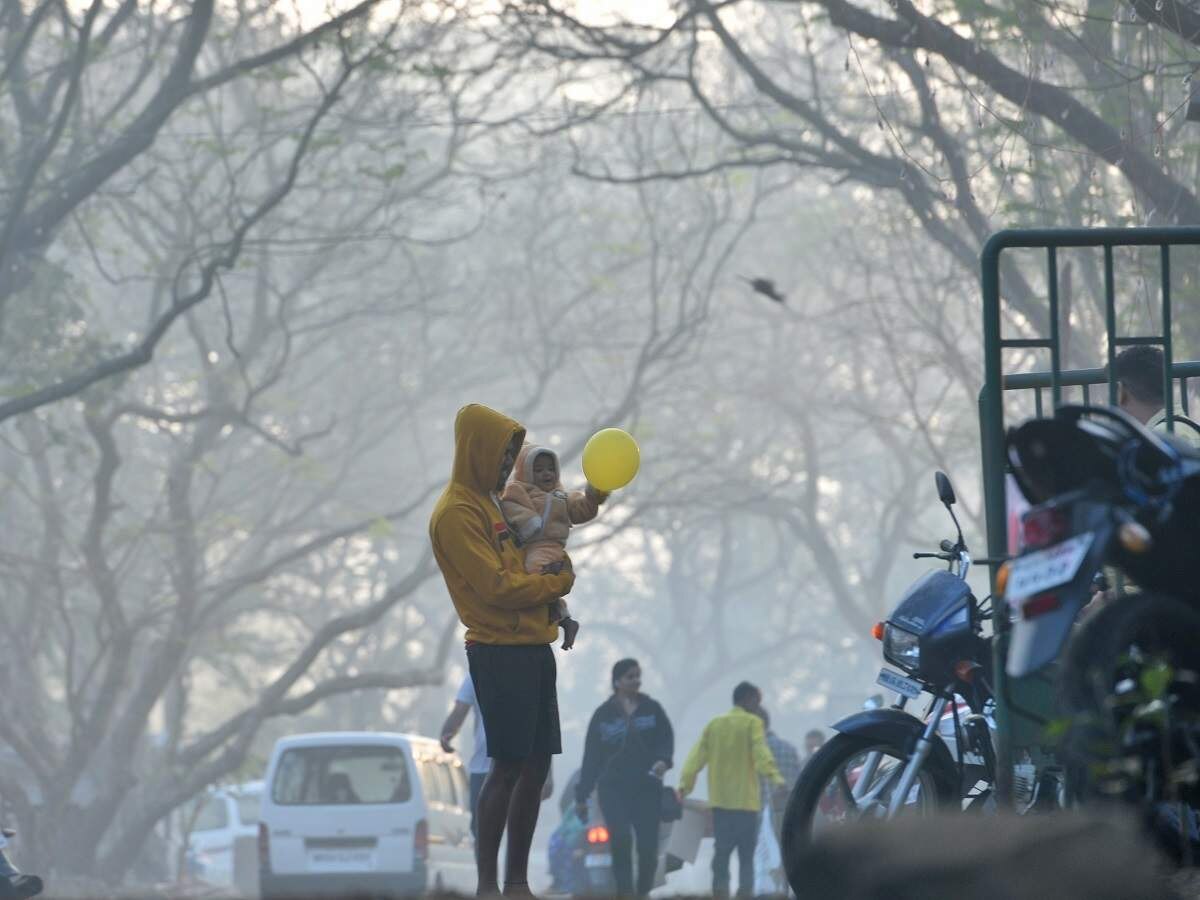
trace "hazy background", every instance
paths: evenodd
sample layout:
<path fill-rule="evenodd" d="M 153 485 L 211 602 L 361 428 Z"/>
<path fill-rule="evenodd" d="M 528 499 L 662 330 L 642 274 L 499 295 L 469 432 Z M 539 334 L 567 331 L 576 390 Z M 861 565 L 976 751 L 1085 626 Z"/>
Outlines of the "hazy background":
<path fill-rule="evenodd" d="M 561 453 L 567 486 L 583 486 L 578 453 L 596 428 L 624 426 L 640 440 L 643 470 L 570 543 L 579 578 L 570 603 L 583 624 L 577 649 L 558 657 L 565 751 L 554 770 L 561 782 L 578 765 L 585 722 L 607 692 L 611 662 L 633 655 L 676 726 L 678 762 L 741 678 L 761 684 L 777 733 L 793 742 L 860 706 L 880 664 L 869 630 L 925 567 L 910 556 L 953 534 L 932 485 L 937 467 L 955 479 L 969 545 L 984 553 L 976 399 L 982 381 L 978 253 L 989 232 L 1007 226 L 1198 224 L 1196 128 L 1186 117 L 1197 50 L 1190 9 L 1176 2 L 841 2 L 690 4 L 372 2 L 332 9 L 265 2 L 69 4 L 25 0 L 0 11 L 0 816 L 22 830 L 22 858 L 32 870 L 117 882 L 162 878 L 153 830 L 207 787 L 257 777 L 278 735 L 321 728 L 437 732 L 464 668 L 461 633 L 427 547 L 427 515 L 450 470 L 454 413 L 467 401 L 498 407 Z M 1070 367 L 1103 360 L 1100 255 L 1064 252 L 1059 269 Z M 1045 329 L 1043 256 L 1017 254 L 1005 273 L 1006 329 L 1029 337 Z M 1118 255 L 1122 328 L 1155 328 L 1157 257 Z M 1195 259 L 1174 258 L 1178 360 L 1196 343 Z M 754 277 L 772 278 L 785 304 L 751 290 Z M 1046 365 L 1033 351 L 1007 360 L 1014 370 Z M 547 806 L 539 845 L 558 816 Z"/>

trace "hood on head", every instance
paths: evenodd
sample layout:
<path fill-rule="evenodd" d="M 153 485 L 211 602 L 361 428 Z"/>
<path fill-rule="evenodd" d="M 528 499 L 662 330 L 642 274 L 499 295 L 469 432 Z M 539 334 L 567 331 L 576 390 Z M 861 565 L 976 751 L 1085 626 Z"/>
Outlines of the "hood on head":
<path fill-rule="evenodd" d="M 544 454 L 551 456 L 554 460 L 556 472 L 556 488 L 561 487 L 561 467 L 556 453 L 547 447 L 526 443 L 518 453 L 511 477 L 512 480 L 517 480 L 527 483 L 533 483 L 533 468 L 536 458 Z"/>
<path fill-rule="evenodd" d="M 479 404 L 469 404 L 459 409 L 455 422 L 455 453 L 451 480 L 463 484 L 481 493 L 488 494 L 496 489 L 505 449 L 514 436 L 524 439 L 525 429 L 518 422 L 486 406 Z"/>

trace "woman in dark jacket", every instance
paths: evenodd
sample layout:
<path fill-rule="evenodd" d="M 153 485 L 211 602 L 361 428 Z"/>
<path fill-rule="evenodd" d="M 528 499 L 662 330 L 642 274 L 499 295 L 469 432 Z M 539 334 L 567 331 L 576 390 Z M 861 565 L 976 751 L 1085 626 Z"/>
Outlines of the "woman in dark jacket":
<path fill-rule="evenodd" d="M 599 803 L 609 833 L 615 886 L 619 896 L 634 896 L 631 831 L 636 834 L 638 862 L 637 896 L 645 897 L 653 886 L 658 859 L 658 841 L 663 788 L 662 776 L 672 765 L 674 742 L 672 727 L 660 704 L 640 692 L 641 670 L 635 659 L 622 659 L 612 667 L 613 695 L 596 710 L 589 723 L 581 772 L 575 794 L 581 820 L 587 821 L 586 805 L 593 788 L 597 788 Z"/>

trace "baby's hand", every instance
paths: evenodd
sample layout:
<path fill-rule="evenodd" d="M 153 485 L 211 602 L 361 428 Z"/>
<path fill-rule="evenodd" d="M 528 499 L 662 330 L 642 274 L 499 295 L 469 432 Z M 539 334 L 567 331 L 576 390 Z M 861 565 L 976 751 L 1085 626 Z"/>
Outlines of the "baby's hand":
<path fill-rule="evenodd" d="M 572 618 L 569 617 L 561 619 L 560 623 L 563 630 L 563 641 L 560 647 L 565 651 L 570 650 L 574 645 L 576 637 L 580 627 L 578 623 Z"/>
<path fill-rule="evenodd" d="M 561 573 L 565 565 L 564 561 L 559 560 L 545 565 L 541 569 L 542 574 L 553 575 L 557 575 Z"/>

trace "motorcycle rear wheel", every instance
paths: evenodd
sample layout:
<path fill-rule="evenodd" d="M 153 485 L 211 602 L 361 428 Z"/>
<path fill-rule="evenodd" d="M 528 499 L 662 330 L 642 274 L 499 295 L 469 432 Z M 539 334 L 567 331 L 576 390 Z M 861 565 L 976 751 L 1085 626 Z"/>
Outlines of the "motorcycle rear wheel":
<path fill-rule="evenodd" d="M 868 738 L 849 734 L 837 734 L 821 747 L 806 763 L 789 797 L 782 825 L 782 855 L 789 882 L 798 895 L 802 893 L 802 857 L 816 830 L 833 825 L 869 818 L 884 818 L 890 793 L 886 792 L 868 808 L 859 808 L 848 778 L 858 763 L 874 750 L 880 752 L 885 758 L 872 785 L 880 784 L 894 765 L 903 767 L 908 757 L 907 749 Z M 914 789 L 901 814 L 930 815 L 944 807 L 951 806 L 960 798 L 954 769 L 945 771 L 927 761 L 918 774 Z M 834 807 L 842 805 L 842 814 Z"/>

